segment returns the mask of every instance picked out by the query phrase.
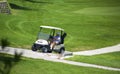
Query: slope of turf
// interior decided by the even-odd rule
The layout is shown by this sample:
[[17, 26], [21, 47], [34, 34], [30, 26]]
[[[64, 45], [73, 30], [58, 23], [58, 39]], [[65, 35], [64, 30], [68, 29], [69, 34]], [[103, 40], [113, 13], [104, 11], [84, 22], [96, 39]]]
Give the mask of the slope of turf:
[[92, 56], [77, 56], [67, 59], [70, 60], [71, 60], [79, 62], [83, 62], [95, 64], [107, 66], [120, 68], [120, 57], [119, 59], [120, 55], [120, 52], [114, 52], [112, 53], [104, 54]]
[[113, 45], [120, 43], [120, 20], [120, 1], [118, 0], [71, 0], [9, 0], [10, 5], [12, 9], [12, 15], [0, 14], [0, 38], [1, 38], [5, 37], [9, 39], [11, 43], [11, 46], [18, 47], [27, 48], [31, 48], [32, 43], [36, 40], [36, 37], [39, 30], [39, 26], [42, 25], [47, 25], [59, 27], [64, 28], [68, 35], [66, 39], [65, 43], [67, 50], [74, 51], [84, 50], [100, 48], [103, 47]]

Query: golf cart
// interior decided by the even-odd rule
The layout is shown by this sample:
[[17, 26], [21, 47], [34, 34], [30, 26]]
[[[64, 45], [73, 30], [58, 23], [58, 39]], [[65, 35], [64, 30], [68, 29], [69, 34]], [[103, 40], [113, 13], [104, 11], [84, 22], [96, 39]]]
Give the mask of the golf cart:
[[[35, 42], [34, 44], [33, 42], [32, 49], [33, 51], [37, 51], [38, 50], [43, 52], [44, 53], [51, 53], [53, 51], [57, 52], [61, 54], [64, 53], [65, 49], [64, 44], [64, 39], [66, 36], [67, 34], [63, 31], [65, 30], [60, 28], [49, 26], [40, 26], [40, 30], [38, 34], [37, 39]], [[51, 42], [56, 34], [57, 33], [59, 33], [60, 37], [60, 41], [59, 44], [55, 45], [54, 48], [51, 48]]]

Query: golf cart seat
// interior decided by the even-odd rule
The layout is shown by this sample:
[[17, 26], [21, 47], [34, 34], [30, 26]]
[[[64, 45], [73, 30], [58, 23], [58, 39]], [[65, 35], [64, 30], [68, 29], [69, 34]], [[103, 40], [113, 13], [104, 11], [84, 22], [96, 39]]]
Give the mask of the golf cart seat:
[[67, 35], [67, 33], [65, 31], [64, 33], [61, 37], [61, 41], [60, 44], [64, 44], [64, 40]]
[[[62, 34], [61, 37], [61, 41], [57, 44], [56, 45], [64, 44], [64, 40], [67, 35], [68, 34], [64, 32], [63, 36]], [[53, 38], [52, 36], [51, 38]]]

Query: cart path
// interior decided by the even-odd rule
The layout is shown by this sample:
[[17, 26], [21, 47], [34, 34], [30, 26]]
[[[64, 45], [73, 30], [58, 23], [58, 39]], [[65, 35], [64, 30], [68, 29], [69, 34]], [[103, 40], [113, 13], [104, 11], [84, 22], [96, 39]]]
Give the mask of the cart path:
[[120, 71], [120, 68], [115, 68], [103, 66], [92, 64], [85, 63], [79, 62], [70, 61], [62, 59], [58, 59], [58, 54], [46, 53], [34, 52], [30, 50], [17, 48], [7, 47], [3, 50], [0, 48], [0, 53], [5, 53], [9, 54], [14, 55], [15, 52], [20, 53], [22, 53], [22, 56], [30, 58], [41, 59], [42, 59], [55, 62], [59, 62], [73, 65], [80, 66], [88, 67], [97, 68], [108, 70], [119, 71]]
[[117, 52], [120, 51], [120, 44], [113, 46], [111, 46], [107, 47], [98, 49], [85, 51], [73, 52], [73, 55], [82, 55], [89, 56], [101, 54], [113, 52]]

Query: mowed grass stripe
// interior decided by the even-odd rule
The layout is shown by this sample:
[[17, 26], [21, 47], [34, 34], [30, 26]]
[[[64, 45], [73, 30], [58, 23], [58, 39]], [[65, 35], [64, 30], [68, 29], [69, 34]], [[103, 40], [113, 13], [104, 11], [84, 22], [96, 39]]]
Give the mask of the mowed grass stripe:
[[[19, 33], [20, 31], [20, 30], [17, 26], [17, 25], [19, 22], [19, 20], [14, 19], [6, 21], [6, 26], [11, 33], [11, 34], [15, 34], [21, 36], [26, 36], [21, 34], [23, 33]], [[14, 21], [17, 21], [15, 24]], [[18, 31], [18, 32], [17, 33], [17, 31]]]

